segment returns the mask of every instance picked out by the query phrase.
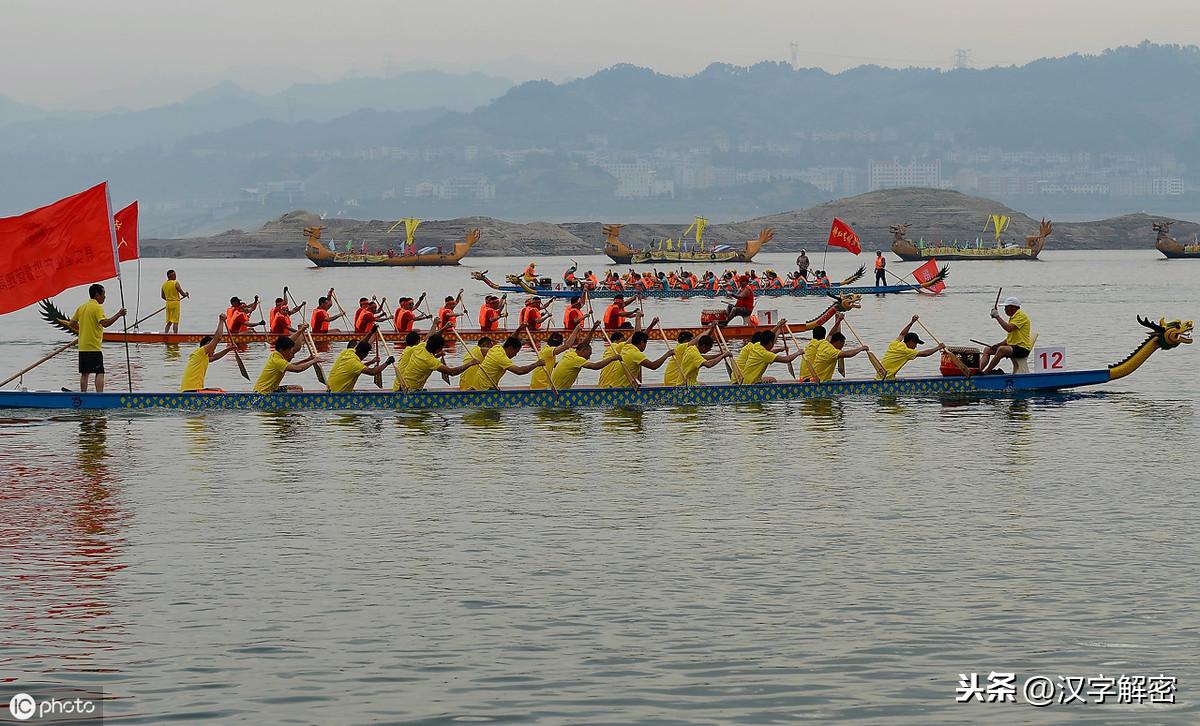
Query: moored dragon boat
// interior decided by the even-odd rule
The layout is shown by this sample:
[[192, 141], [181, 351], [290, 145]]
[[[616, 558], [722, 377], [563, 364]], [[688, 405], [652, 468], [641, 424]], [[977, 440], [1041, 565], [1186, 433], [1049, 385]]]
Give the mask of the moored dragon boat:
[[715, 405], [858, 396], [929, 396], [963, 398], [1049, 393], [1110, 382], [1133, 373], [1158, 349], [1168, 350], [1191, 341], [1192, 321], [1153, 322], [1138, 317], [1138, 322], [1152, 331], [1145, 340], [1123, 361], [1097, 370], [908, 378], [892, 380], [841, 380], [818, 383], [791, 382], [753, 385], [642, 386], [638, 388], [574, 388], [565, 390], [514, 388], [485, 391], [438, 389], [409, 392], [362, 392], [332, 393], [312, 391], [264, 394], [248, 392], [205, 393], [119, 392], [91, 393], [39, 391], [0, 391], [0, 408], [43, 409], [67, 409], [286, 410], [430, 410], [520, 408], [649, 408], [688, 405]]
[[[304, 255], [318, 267], [390, 267], [413, 266], [440, 266], [457, 265], [478, 241], [481, 233], [478, 229], [469, 231], [460, 242], [455, 243], [451, 251], [445, 253], [441, 247], [420, 249], [411, 254], [375, 254], [348, 252], [334, 252], [321, 243], [321, 234], [325, 227], [319, 226], [311, 226], [303, 229], [307, 239]], [[409, 232], [408, 246], [413, 248], [412, 235], [416, 225], [411, 225]]]
[[1200, 243], [1194, 242], [1187, 244], [1177, 241], [1168, 232], [1175, 221], [1161, 221], [1153, 223], [1152, 227], [1157, 233], [1155, 246], [1166, 258], [1173, 259], [1200, 258]]
[[896, 224], [889, 227], [894, 236], [892, 251], [904, 261], [925, 261], [931, 259], [942, 261], [985, 260], [1036, 260], [1053, 228], [1049, 220], [1041, 220], [1038, 234], [1026, 236], [1024, 246], [1012, 245], [1006, 246], [1001, 243], [1001, 233], [1007, 229], [1010, 218], [1000, 215], [993, 215], [989, 221], [995, 231], [995, 245], [990, 247], [965, 247], [943, 244], [921, 245], [906, 238], [909, 224]]
[[[935, 286], [948, 277], [948, 268], [943, 266], [936, 275], [924, 283], [877, 286], [853, 285], [865, 272], [865, 268], [861, 267], [849, 277], [828, 287], [817, 287], [813, 286], [758, 289], [754, 293], [756, 298], [824, 296], [831, 295], [845, 295], [894, 294], [921, 291]], [[596, 299], [606, 299], [618, 296], [665, 299], [706, 298], [721, 298], [731, 296], [732, 292], [726, 289], [714, 290], [701, 287], [689, 289], [661, 288], [647, 290], [625, 289], [615, 289], [602, 286], [588, 291], [589, 296]], [[573, 288], [557, 289], [545, 286], [534, 287], [528, 284], [518, 275], [506, 275], [507, 285], [499, 285], [487, 278], [486, 271], [472, 271], [471, 277], [484, 283], [493, 289], [506, 293], [536, 295], [545, 298], [568, 299], [582, 294], [582, 290]]]
[[[704, 217], [696, 217], [693, 223], [681, 235], [678, 241], [669, 239], [661, 241], [658, 246], [640, 250], [629, 246], [620, 240], [620, 231], [624, 225], [608, 224], [601, 227], [605, 237], [605, 252], [616, 264], [671, 263], [691, 263], [695, 264], [724, 263], [750, 263], [766, 243], [773, 239], [774, 231], [769, 228], [763, 228], [756, 239], [746, 241], [740, 250], [731, 248], [726, 245], [711, 245], [707, 249], [702, 234], [708, 222]], [[695, 244], [690, 247], [685, 246], [684, 238], [694, 230]]]

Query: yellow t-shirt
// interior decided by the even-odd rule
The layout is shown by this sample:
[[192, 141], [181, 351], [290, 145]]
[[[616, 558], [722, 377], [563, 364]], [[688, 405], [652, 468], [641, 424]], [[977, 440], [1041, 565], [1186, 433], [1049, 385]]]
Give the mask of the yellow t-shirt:
[[401, 381], [408, 362], [416, 349], [425, 347], [423, 343], [417, 343], [416, 345], [407, 347], [401, 352], [396, 365], [397, 375], [393, 385], [393, 391], [401, 391]]
[[[479, 366], [472, 366], [464, 371], [460, 376], [459, 387], [460, 390], [474, 390], [476, 380], [479, 375]], [[481, 363], [486, 355], [479, 345], [475, 345], [470, 348], [464, 357], [464, 363], [474, 360]]]
[[636, 380], [643, 361], [647, 360], [647, 356], [631, 343], [616, 343], [621, 360], [608, 365], [601, 371], [599, 385], [610, 388], [631, 386], [630, 375]]
[[78, 350], [82, 352], [100, 352], [104, 334], [101, 321], [106, 317], [102, 306], [95, 299], [90, 299], [75, 311], [70, 321], [77, 323], [79, 330]]
[[[690, 343], [677, 344], [674, 352], [667, 362], [663, 384], [669, 386], [682, 386], [686, 380], [687, 385], [697, 385], [699, 372], [705, 361], [704, 356]], [[682, 367], [682, 375], [680, 371]]]
[[[554, 352], [554, 347], [549, 345], [544, 345], [539, 349], [538, 357], [541, 364], [532, 372], [530, 386], [531, 389], [545, 389], [550, 388], [551, 377], [556, 364], [556, 358]], [[550, 374], [547, 374], [547, 365], [549, 366]]]
[[205, 388], [205, 380], [210, 361], [207, 350], [203, 346], [192, 351], [187, 360], [181, 383], [181, 392], [194, 391]]
[[1008, 319], [1010, 324], [1016, 326], [1015, 330], [1008, 332], [1005, 341], [1006, 344], [1012, 346], [1019, 346], [1028, 350], [1032, 348], [1031, 335], [1031, 322], [1029, 318], [1021, 308]]
[[412, 347], [413, 351], [403, 371], [404, 382], [409, 391], [423, 389], [430, 375], [443, 365], [441, 359], [429, 352], [425, 345], [419, 344]]
[[553, 368], [552, 379], [558, 390], [570, 389], [575, 383], [582, 367], [590, 361], [581, 356], [573, 349], [567, 349]]
[[802, 377], [811, 377], [815, 374], [820, 381], [825, 382], [832, 380], [840, 354], [839, 350], [832, 345], [828, 340], [812, 340], [807, 347], [803, 356], [806, 362], [801, 373]]
[[497, 344], [490, 349], [485, 356], [482, 364], [478, 366], [479, 370], [471, 390], [488, 390], [494, 386], [498, 387], [502, 378], [508, 367], [513, 365], [513, 361], [505, 352], [502, 346]]
[[168, 302], [176, 302], [180, 301], [181, 297], [178, 291], [178, 280], [168, 280], [163, 283], [162, 288], [161, 288], [163, 299]]
[[259, 393], [265, 394], [274, 392], [280, 385], [286, 373], [286, 369], [289, 363], [278, 351], [272, 351], [267, 360], [262, 371], [255, 384], [253, 390]]
[[745, 384], [754, 384], [760, 382], [768, 366], [775, 361], [776, 354], [759, 343], [752, 343], [744, 347], [745, 359], [741, 366], [742, 377]]
[[348, 392], [353, 391], [358, 378], [365, 369], [365, 365], [353, 349], [347, 349], [339, 354], [327, 378], [328, 385], [331, 392]]
[[[895, 339], [889, 345], [880, 362], [885, 371], [887, 379], [894, 379], [901, 368], [907, 363], [917, 357], [918, 351], [910, 348], [901, 340]], [[877, 379], [881, 380], [885, 377], [877, 375]]]

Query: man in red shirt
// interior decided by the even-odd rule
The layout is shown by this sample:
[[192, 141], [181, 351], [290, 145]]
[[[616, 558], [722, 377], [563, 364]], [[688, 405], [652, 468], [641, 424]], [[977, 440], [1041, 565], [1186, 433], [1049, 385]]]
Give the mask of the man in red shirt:
[[285, 299], [281, 297], [275, 299], [275, 304], [269, 314], [269, 319], [270, 323], [269, 328], [272, 334], [283, 336], [290, 335], [296, 331], [291, 324], [291, 316], [302, 309], [303, 305], [292, 308], [288, 307]]
[[[633, 301], [625, 302], [623, 295], [617, 295], [613, 299], [613, 301], [606, 309], [603, 315], [603, 325], [605, 329], [626, 328], [632, 328], [635, 326], [626, 320], [629, 314], [626, 310], [627, 305], [631, 304]], [[635, 314], [640, 315], [642, 311], [638, 310]]]
[[571, 298], [570, 303], [564, 314], [564, 328], [568, 331], [572, 331], [583, 323], [585, 316], [582, 310], [582, 300], [580, 296], [575, 296]]
[[414, 323], [421, 320], [430, 319], [431, 316], [415, 310], [415, 303], [413, 299], [409, 297], [403, 297], [399, 299], [394, 318], [394, 325], [397, 331], [406, 333], [413, 330]]
[[318, 303], [311, 316], [310, 325], [310, 330], [314, 333], [321, 333], [328, 332], [330, 323], [342, 317], [342, 313], [331, 315], [329, 312], [332, 307], [332, 299], [333, 291], [331, 288], [329, 295], [320, 297]]
[[540, 330], [542, 324], [550, 315], [542, 315], [545, 309], [550, 303], [542, 306], [540, 296], [533, 296], [527, 300], [526, 304], [520, 312], [519, 319], [519, 325], [524, 327], [532, 331], [536, 331]]
[[728, 306], [725, 320], [720, 322], [720, 327], [726, 327], [735, 317], [743, 317], [748, 325], [754, 306], [754, 291], [748, 276], [742, 274], [737, 280], [737, 286], [734, 302]]
[[446, 296], [443, 305], [439, 310], [437, 318], [438, 327], [444, 330], [456, 327], [456, 320], [463, 314], [455, 311], [456, 304], [456, 298], [453, 296]]
[[501, 300], [497, 296], [491, 295], [487, 295], [483, 304], [480, 309], [478, 321], [481, 331], [498, 331], [500, 318], [508, 314], [507, 313], [501, 314]]
[[375, 302], [371, 301], [364, 297], [361, 297], [359, 303], [360, 307], [356, 312], [354, 322], [354, 330], [357, 335], [365, 335], [373, 329], [377, 321], [378, 306]]
[[258, 297], [256, 296], [252, 305], [241, 302], [239, 298], [235, 296], [230, 299], [230, 306], [227, 310], [225, 315], [226, 321], [226, 330], [231, 334], [235, 334], [245, 332], [247, 328], [261, 323], [257, 323], [251, 324], [249, 320], [249, 314], [258, 304]]

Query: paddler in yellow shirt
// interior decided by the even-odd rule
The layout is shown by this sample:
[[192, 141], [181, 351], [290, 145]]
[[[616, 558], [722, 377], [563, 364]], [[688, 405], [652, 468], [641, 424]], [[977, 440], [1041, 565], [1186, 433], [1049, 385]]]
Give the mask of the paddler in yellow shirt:
[[522, 347], [522, 340], [515, 336], [509, 336], [501, 346], [493, 346], [486, 354], [470, 390], [485, 390], [498, 388], [501, 379], [506, 372], [511, 372], [517, 375], [526, 375], [543, 364], [537, 360], [527, 365], [518, 365], [511, 359], [518, 354]]
[[[744, 347], [745, 357], [739, 367], [743, 384], [772, 383], [777, 382], [775, 378], [764, 375], [768, 367], [774, 363], [788, 363], [803, 355], [803, 351], [799, 349], [789, 354], [776, 353], [774, 347], [777, 337], [774, 330], [762, 331], [758, 334], [758, 341], [751, 343]], [[736, 381], [736, 371], [731, 377], [731, 381]]]
[[380, 363], [378, 356], [373, 354], [372, 340], [378, 331], [378, 324], [373, 330], [348, 349], [339, 354], [327, 378], [327, 384], [330, 391], [335, 393], [352, 392], [360, 375], [365, 374], [372, 376], [381, 373], [395, 362], [395, 358], [391, 356]]
[[801, 375], [802, 380], [825, 382], [831, 381], [839, 359], [849, 358], [869, 349], [865, 346], [845, 350], [845, 336], [840, 331], [840, 326], [845, 314], [837, 313], [832, 331], [827, 335], [824, 326], [815, 326], [811, 331], [813, 339], [804, 350]]
[[216, 349], [221, 340], [221, 332], [224, 326], [224, 315], [219, 315], [217, 328], [212, 335], [207, 335], [201, 338], [199, 347], [191, 352], [187, 360], [181, 382], [180, 392], [191, 392], [207, 390], [205, 383], [207, 369], [211, 362], [221, 359], [234, 349], [230, 344], [218, 352]]
[[[464, 363], [473, 360], [478, 363], [482, 363], [487, 353], [494, 345], [494, 340], [487, 336], [482, 336], [478, 340], [476, 345], [470, 347], [464, 355]], [[475, 390], [476, 379], [480, 373], [480, 369], [476, 366], [467, 369], [459, 376], [459, 390]]]
[[925, 344], [916, 333], [911, 332], [911, 328], [919, 320], [919, 316], [914, 315], [909, 323], [901, 330], [899, 334], [889, 345], [881, 360], [881, 364], [884, 370], [884, 375], [877, 374], [877, 379], [895, 379], [900, 369], [908, 362], [918, 357], [927, 357], [943, 350], [945, 346], [939, 343], [937, 346], [923, 350], [917, 350], [917, 346]]
[[[658, 370], [674, 352], [668, 349], [660, 358], [652, 360], [647, 357], [644, 352], [648, 344], [649, 337], [644, 330], [636, 330], [627, 343], [617, 343], [614, 337], [614, 348], [620, 357], [619, 361], [604, 368], [600, 375], [600, 387], [618, 388], [635, 386], [635, 382], [640, 383], [643, 369]], [[651, 328], [659, 321], [655, 318], [650, 324]]]
[[[677, 337], [677, 343], [667, 363], [664, 375], [663, 385], [668, 386], [697, 385], [699, 372], [703, 368], [710, 368], [721, 362], [730, 354], [724, 351], [708, 355], [714, 344], [711, 334], [706, 333], [696, 338], [692, 332], [684, 330]], [[715, 322], [709, 329], [715, 327]]]
[[994, 345], [985, 347], [981, 360], [981, 374], [987, 374], [1005, 358], [1013, 359], [1015, 365], [1016, 361], [1028, 357], [1032, 348], [1031, 320], [1021, 308], [1021, 302], [1016, 297], [1007, 297], [1003, 303], [1004, 313], [1009, 318], [1005, 321], [994, 307], [990, 315], [1007, 333], [1005, 340]]
[[459, 366], [447, 366], [441, 357], [446, 341], [440, 333], [430, 334], [423, 344], [414, 345], [408, 361], [403, 371], [404, 387], [407, 391], [423, 390], [429, 377], [435, 372], [448, 376], [458, 375], [479, 364], [472, 359]]
[[166, 324], [163, 331], [165, 335], [172, 332], [178, 333], [178, 325], [180, 321], [181, 309], [180, 300], [191, 296], [184, 290], [176, 278], [176, 270], [167, 270], [167, 278], [161, 287], [160, 297], [165, 301], [165, 310]]
[[[293, 363], [298, 348], [298, 342], [308, 328], [308, 323], [301, 323], [297, 331], [290, 336], [281, 336], [276, 339], [273, 352], [269, 356], [259, 377], [254, 385], [253, 391], [262, 394], [269, 394], [279, 391], [285, 374], [289, 372], [303, 372], [319, 362], [315, 355]], [[301, 388], [288, 386], [287, 390], [295, 390]]]

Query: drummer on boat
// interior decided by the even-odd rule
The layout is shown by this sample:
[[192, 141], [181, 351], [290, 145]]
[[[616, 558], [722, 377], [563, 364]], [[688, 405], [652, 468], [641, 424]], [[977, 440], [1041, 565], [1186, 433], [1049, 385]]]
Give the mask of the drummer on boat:
[[735, 318], [740, 317], [744, 318], [747, 324], [751, 324], [749, 319], [753, 313], [755, 299], [754, 290], [750, 283], [750, 277], [743, 275], [736, 280], [738, 286], [732, 303], [727, 306], [725, 319], [719, 323], [721, 327], [725, 327]]
[[987, 374], [1006, 358], [1014, 360], [1014, 367], [1022, 360], [1028, 357], [1032, 348], [1031, 321], [1027, 314], [1022, 310], [1020, 300], [1015, 297], [1008, 297], [1003, 302], [1004, 314], [1008, 316], [1007, 320], [1003, 319], [997, 309], [992, 309], [991, 316], [1006, 332], [1006, 337], [1003, 341], [984, 348], [980, 363], [982, 374]]

